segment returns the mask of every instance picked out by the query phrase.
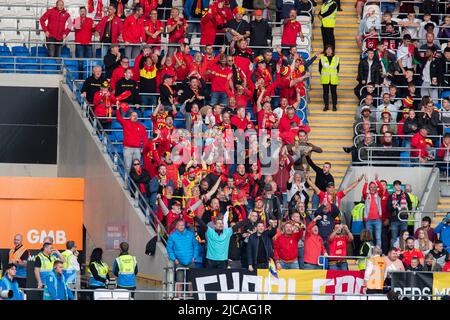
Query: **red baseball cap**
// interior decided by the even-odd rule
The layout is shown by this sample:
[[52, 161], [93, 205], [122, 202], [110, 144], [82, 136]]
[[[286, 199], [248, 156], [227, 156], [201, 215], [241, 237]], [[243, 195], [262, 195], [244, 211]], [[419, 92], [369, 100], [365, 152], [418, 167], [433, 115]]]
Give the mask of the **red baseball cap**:
[[263, 14], [262, 10], [255, 10], [254, 13], [255, 16], [262, 16]]

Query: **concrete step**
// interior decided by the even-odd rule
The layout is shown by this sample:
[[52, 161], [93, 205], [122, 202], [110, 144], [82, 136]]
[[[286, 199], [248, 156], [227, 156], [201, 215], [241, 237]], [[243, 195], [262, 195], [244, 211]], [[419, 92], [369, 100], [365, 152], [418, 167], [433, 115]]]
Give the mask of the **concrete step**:
[[334, 139], [337, 135], [338, 136], [342, 138], [346, 138], [350, 140], [353, 138], [354, 134], [352, 130], [342, 131], [334, 131], [333, 129], [333, 132], [326, 132], [312, 131], [309, 135], [311, 138], [312, 139], [316, 137], [326, 137], [330, 139]]
[[326, 145], [335, 147], [339, 149], [343, 152], [342, 147], [348, 145], [352, 143], [351, 140], [337, 136], [336, 139], [330, 140], [326, 138], [320, 137], [310, 138], [309, 141], [314, 144], [321, 146]]

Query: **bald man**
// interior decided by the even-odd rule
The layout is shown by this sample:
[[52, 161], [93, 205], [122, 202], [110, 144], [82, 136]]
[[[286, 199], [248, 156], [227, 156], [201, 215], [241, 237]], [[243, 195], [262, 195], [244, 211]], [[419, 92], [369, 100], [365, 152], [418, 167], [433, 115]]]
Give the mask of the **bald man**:
[[16, 234], [13, 241], [15, 246], [9, 251], [9, 263], [12, 263], [16, 265], [16, 274], [15, 278], [17, 279], [20, 289], [26, 287], [27, 271], [27, 261], [30, 255], [28, 249], [25, 248], [23, 244], [23, 236], [20, 234]]

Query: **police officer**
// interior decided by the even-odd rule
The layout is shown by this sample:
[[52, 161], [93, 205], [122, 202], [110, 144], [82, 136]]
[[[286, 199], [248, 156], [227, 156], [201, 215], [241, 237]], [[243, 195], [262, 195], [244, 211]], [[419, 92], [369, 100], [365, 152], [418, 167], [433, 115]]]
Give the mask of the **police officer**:
[[43, 288], [46, 281], [47, 276], [52, 272], [54, 263], [57, 259], [57, 256], [62, 262], [66, 261], [59, 251], [53, 248], [51, 244], [45, 241], [41, 250], [38, 254], [35, 260], [34, 267], [34, 272], [37, 282], [37, 288]]
[[[136, 289], [136, 275], [138, 271], [137, 261], [135, 256], [129, 255], [128, 251], [129, 249], [129, 243], [125, 242], [120, 243], [120, 248], [121, 252], [119, 256], [115, 259], [113, 267], [113, 273], [117, 278], [117, 288], [132, 290]], [[134, 295], [132, 293], [132, 298]]]
[[10, 264], [15, 264], [16, 268], [16, 273], [15, 278], [18, 283], [20, 288], [26, 288], [27, 272], [27, 261], [30, 255], [28, 250], [24, 247], [23, 242], [23, 236], [20, 234], [16, 234], [14, 237], [14, 247], [9, 252], [9, 260], [8, 258]]
[[3, 277], [0, 281], [0, 292], [10, 290], [8, 291], [12, 291], [12, 296], [3, 298], [0, 297], [0, 300], [24, 300], [24, 298], [23, 294], [19, 289], [19, 284], [17, 280], [16, 275], [17, 269], [15, 264], [11, 263], [10, 263], [6, 266], [5, 271], [5, 273]]
[[56, 260], [53, 265], [53, 269], [48, 274], [45, 279], [44, 300], [75, 300], [72, 292], [68, 286], [66, 282], [65, 278], [63, 274], [63, 262]]
[[336, 13], [338, 9], [337, 3], [333, 0], [325, 0], [322, 5], [319, 15], [318, 15], [321, 20], [321, 31], [324, 49], [327, 45], [331, 45], [334, 51], [335, 47], [335, 43], [334, 30], [336, 23]]
[[[89, 266], [89, 271], [90, 275], [89, 282], [89, 289], [106, 289], [110, 279], [109, 276], [109, 267], [102, 259], [103, 250], [100, 248], [94, 248], [91, 254]], [[91, 296], [93, 300], [93, 293]]]
[[324, 50], [325, 54], [320, 56], [319, 64], [320, 82], [323, 87], [323, 96], [324, 106], [323, 111], [329, 111], [329, 91], [331, 90], [332, 101], [333, 107], [333, 111], [337, 111], [337, 86], [339, 83], [339, 78], [338, 76], [340, 59], [334, 55], [334, 49], [331, 45], [327, 45]]
[[73, 289], [77, 287], [78, 281], [78, 277], [77, 273], [81, 270], [77, 259], [79, 254], [77, 247], [74, 241], [68, 241], [66, 244], [66, 250], [62, 254], [65, 260], [63, 264], [63, 273], [67, 284]]

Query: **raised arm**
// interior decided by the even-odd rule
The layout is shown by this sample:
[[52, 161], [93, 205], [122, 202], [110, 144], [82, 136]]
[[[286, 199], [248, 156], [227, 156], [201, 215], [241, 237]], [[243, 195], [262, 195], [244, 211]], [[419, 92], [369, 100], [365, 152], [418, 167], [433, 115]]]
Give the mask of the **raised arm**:
[[316, 195], [318, 195], [321, 191], [312, 181], [309, 176], [309, 174], [306, 178], [307, 181], [309, 185], [313, 190]]
[[344, 190], [344, 194], [346, 194], [356, 187], [362, 179], [363, 179], [364, 175], [361, 175], [359, 178], [350, 185]]

